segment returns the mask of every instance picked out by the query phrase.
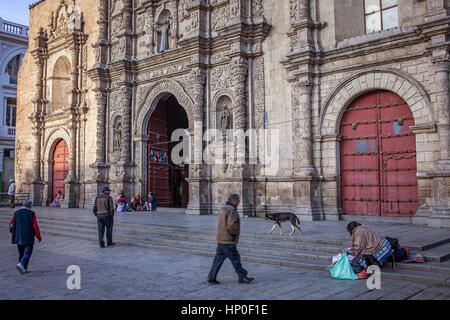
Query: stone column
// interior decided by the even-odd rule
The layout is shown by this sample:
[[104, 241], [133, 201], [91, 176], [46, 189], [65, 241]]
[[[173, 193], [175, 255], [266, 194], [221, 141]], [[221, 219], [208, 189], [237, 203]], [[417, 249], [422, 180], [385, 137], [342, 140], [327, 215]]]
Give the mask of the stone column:
[[123, 130], [122, 135], [123, 140], [122, 143], [121, 157], [121, 161], [126, 163], [131, 161], [131, 111], [132, 93], [132, 89], [126, 85], [121, 87], [120, 92], [121, 90], [121, 105], [122, 117], [123, 121], [122, 126]]
[[[249, 176], [248, 149], [245, 138], [239, 138], [234, 141], [235, 151], [235, 164], [232, 165], [233, 171], [233, 176], [227, 178], [231, 178], [232, 184], [237, 183], [236, 191], [234, 187], [230, 187], [230, 191], [240, 194], [241, 200], [239, 207], [239, 212], [241, 216], [254, 216], [255, 204], [254, 205], [255, 193], [255, 183], [252, 181], [248, 181]], [[233, 127], [234, 133], [239, 135], [245, 133], [247, 127], [247, 89], [246, 82], [249, 72], [249, 65], [247, 59], [240, 56], [232, 57], [231, 68], [233, 83], [234, 102], [233, 111]]]
[[300, 20], [305, 19], [310, 19], [310, 0], [299, 0], [298, 7], [299, 13], [299, 18]]
[[42, 111], [44, 103], [43, 94], [43, 78], [44, 66], [47, 44], [46, 46], [47, 37], [42, 28], [41, 27], [35, 40], [35, 49], [31, 53], [35, 61], [36, 67], [36, 91], [33, 100], [34, 109], [30, 118], [33, 124], [34, 147], [33, 166], [33, 177], [31, 183], [30, 196], [35, 206], [38, 206], [42, 205], [44, 195], [43, 194], [44, 186], [41, 175], [41, 146], [42, 124]]
[[444, 171], [450, 171], [450, 121], [449, 117], [450, 113], [449, 98], [449, 76], [450, 60], [448, 56], [434, 59], [433, 62], [435, 68], [436, 88], [436, 98], [437, 96], [436, 108], [440, 140], [440, 146], [441, 156], [440, 162]]
[[293, 170], [294, 174], [292, 179], [294, 194], [294, 213], [304, 220], [310, 221], [319, 220], [321, 211], [318, 199], [318, 181], [315, 175], [315, 169], [313, 164], [312, 141], [312, 125], [311, 102], [311, 96], [313, 84], [308, 78], [292, 85], [293, 139]]
[[192, 118], [195, 123], [190, 123], [191, 142], [193, 149], [193, 160], [189, 166], [189, 179], [187, 179], [189, 186], [189, 203], [185, 214], [194, 214], [196, 215], [209, 214], [208, 202], [206, 197], [207, 193], [206, 189], [207, 185], [202, 179], [204, 171], [202, 158], [203, 146], [203, 125], [204, 103], [204, 88], [206, 81], [206, 73], [204, 69], [200, 67], [192, 67], [190, 74], [190, 80], [192, 83], [192, 96], [194, 103], [192, 112], [193, 112]]
[[299, 156], [300, 164], [300, 176], [312, 176], [315, 171], [313, 164], [312, 157], [312, 125], [311, 102], [311, 96], [313, 85], [313, 83], [308, 80], [299, 82], [299, 87], [301, 99], [300, 104], [300, 112], [299, 116], [300, 120], [299, 131], [300, 131], [299, 152], [296, 154]]
[[102, 91], [98, 91], [95, 96], [97, 104], [97, 125], [96, 160], [97, 164], [102, 164], [106, 162], [106, 146], [105, 142], [106, 134], [106, 116], [107, 96], [106, 92]]
[[429, 225], [433, 227], [450, 227], [450, 138], [450, 133], [449, 78], [449, 74], [450, 60], [448, 54], [444, 56], [433, 58], [433, 63], [435, 68], [436, 88], [436, 98], [435, 111], [437, 116], [440, 141], [440, 171], [430, 173], [434, 176], [434, 203], [432, 215], [429, 221]]

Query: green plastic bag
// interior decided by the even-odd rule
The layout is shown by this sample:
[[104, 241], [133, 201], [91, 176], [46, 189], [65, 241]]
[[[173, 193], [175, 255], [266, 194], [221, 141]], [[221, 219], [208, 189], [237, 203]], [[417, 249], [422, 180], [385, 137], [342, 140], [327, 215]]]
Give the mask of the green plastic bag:
[[354, 272], [347, 255], [345, 249], [339, 261], [328, 271], [330, 271], [332, 278], [336, 279], [349, 280], [354, 280], [358, 279], [357, 275]]

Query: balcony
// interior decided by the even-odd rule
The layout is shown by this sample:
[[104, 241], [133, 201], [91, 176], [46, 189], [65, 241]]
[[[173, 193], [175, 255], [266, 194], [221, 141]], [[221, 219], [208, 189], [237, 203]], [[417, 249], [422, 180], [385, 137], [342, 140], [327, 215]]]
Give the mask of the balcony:
[[29, 28], [26, 26], [4, 20], [0, 18], [0, 31], [10, 34], [11, 34], [24, 37], [28, 37], [29, 33]]

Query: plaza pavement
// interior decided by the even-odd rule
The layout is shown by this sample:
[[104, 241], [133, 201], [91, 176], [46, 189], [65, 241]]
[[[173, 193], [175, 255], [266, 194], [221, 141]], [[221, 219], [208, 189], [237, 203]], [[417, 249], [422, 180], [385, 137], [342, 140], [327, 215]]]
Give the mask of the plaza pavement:
[[[281, 299], [285, 300], [308, 299], [353, 299], [357, 300], [392, 299], [450, 299], [450, 288], [431, 284], [387, 279], [382, 279], [381, 289], [368, 290], [365, 280], [344, 281], [331, 279], [328, 271], [311, 270], [248, 262], [243, 262], [243, 266], [249, 271], [249, 276], [255, 277], [255, 282], [247, 285], [237, 283], [237, 278], [229, 261], [225, 262], [219, 274], [220, 285], [208, 285], [205, 280], [213, 258], [196, 255], [123, 245], [111, 248], [99, 249], [96, 241], [51, 235], [42, 230], [43, 241], [36, 244], [30, 263], [28, 275], [20, 275], [15, 268], [18, 256], [16, 246], [10, 244], [10, 235], [6, 224], [0, 231], [0, 255], [2, 259], [0, 266], [0, 299], [81, 299], [86, 300], [119, 299], [224, 300], [261, 300]], [[161, 210], [155, 214], [146, 213], [117, 215], [116, 222], [164, 225], [179, 225], [186, 228], [216, 230], [216, 216], [189, 216]], [[372, 227], [377, 227], [384, 231], [395, 232], [411, 244], [415, 241], [428, 241], [430, 237], [444, 237], [449, 230], [425, 228], [407, 225], [368, 223]], [[334, 238], [350, 240], [345, 231], [345, 222], [322, 222], [302, 222], [303, 236], [319, 239]], [[58, 209], [37, 207], [38, 219], [45, 216], [62, 219], [75, 216], [95, 223], [95, 218], [89, 210], [79, 209]], [[272, 225], [263, 219], [245, 218], [242, 221], [242, 233], [251, 232], [267, 232]], [[66, 282], [69, 276], [66, 272], [69, 265], [78, 265], [81, 271], [81, 290], [67, 288]], [[1, 213], [7, 216], [10, 209], [0, 208]]]

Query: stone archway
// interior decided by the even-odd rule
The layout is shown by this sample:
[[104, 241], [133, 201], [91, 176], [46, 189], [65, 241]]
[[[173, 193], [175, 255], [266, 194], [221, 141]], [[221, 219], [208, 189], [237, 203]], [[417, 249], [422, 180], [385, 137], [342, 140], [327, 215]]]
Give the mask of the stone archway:
[[[325, 102], [319, 118], [317, 149], [321, 152], [320, 167], [321, 173], [326, 178], [322, 183], [322, 188], [334, 196], [328, 196], [322, 200], [324, 212], [332, 219], [338, 218], [343, 212], [339, 195], [341, 194], [339, 177], [340, 173], [340, 149], [341, 137], [339, 133], [341, 120], [347, 107], [359, 97], [369, 92], [379, 90], [385, 90], [397, 94], [408, 105], [413, 116], [415, 125], [410, 128], [418, 136], [436, 133], [435, 117], [430, 99], [424, 88], [414, 79], [401, 71], [385, 68], [373, 68], [355, 74], [341, 82], [329, 95]], [[424, 156], [420, 150], [423, 144], [419, 138], [416, 142], [417, 159]], [[417, 167], [418, 175], [427, 170], [425, 166], [418, 162]], [[419, 191], [428, 182], [418, 179], [418, 185]], [[421, 205], [427, 201], [424, 197], [419, 197], [420, 206], [418, 212], [421, 211]]]
[[45, 184], [44, 197], [47, 196], [47, 204], [51, 203], [53, 196], [53, 187], [52, 183], [53, 179], [53, 156], [55, 149], [57, 143], [62, 140], [67, 144], [68, 150], [71, 150], [71, 142], [70, 137], [67, 131], [61, 128], [55, 130], [50, 133], [46, 141], [43, 154], [40, 159], [44, 159], [44, 172], [43, 176], [45, 180]]
[[173, 96], [181, 107], [183, 108], [187, 116], [188, 128], [193, 130], [194, 124], [194, 103], [182, 86], [177, 81], [171, 80], [166, 80], [158, 83], [149, 89], [143, 102], [139, 107], [135, 122], [136, 123], [135, 132], [136, 136], [135, 141], [137, 144], [137, 154], [141, 155], [140, 157], [136, 157], [136, 161], [140, 170], [140, 188], [140, 193], [145, 196], [148, 192], [148, 180], [147, 176], [148, 164], [148, 145], [149, 141], [148, 130], [148, 126], [151, 116], [155, 111], [161, 99]]
[[386, 68], [387, 69], [371, 69], [357, 73], [343, 81], [333, 90], [326, 100], [320, 116], [319, 131], [321, 136], [332, 134], [337, 134], [339, 131], [339, 125], [343, 112], [350, 103], [359, 96], [367, 92], [374, 90], [387, 90], [397, 94], [408, 104], [414, 116], [416, 125], [426, 125], [435, 122], [434, 113], [430, 99], [424, 88], [414, 79], [408, 75], [400, 71]]

